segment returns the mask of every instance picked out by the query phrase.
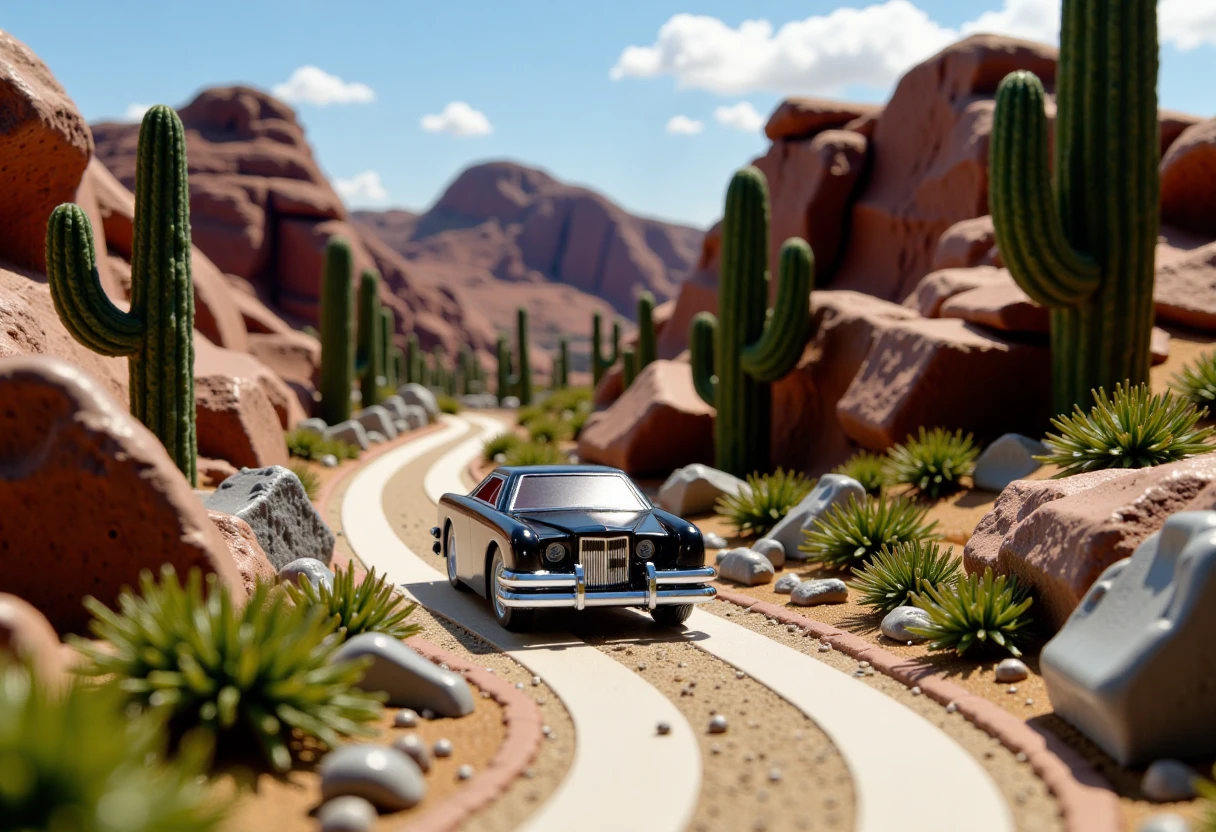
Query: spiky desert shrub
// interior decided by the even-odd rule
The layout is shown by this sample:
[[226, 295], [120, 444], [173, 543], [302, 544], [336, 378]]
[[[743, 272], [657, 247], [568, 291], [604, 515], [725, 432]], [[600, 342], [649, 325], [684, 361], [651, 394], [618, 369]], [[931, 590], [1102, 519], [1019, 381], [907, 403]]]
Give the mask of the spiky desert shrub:
[[549, 443], [528, 441], [519, 443], [505, 452], [506, 459], [504, 463], [511, 466], [560, 464], [566, 459], [556, 445]]
[[568, 423], [551, 416], [540, 416], [524, 424], [532, 440], [536, 442], [555, 442], [568, 438], [571, 432]]
[[357, 459], [361, 449], [356, 445], [341, 440], [324, 437], [313, 431], [296, 429], [286, 433], [285, 438], [289, 453], [293, 456], [319, 462], [325, 455], [332, 455], [340, 461]]
[[989, 566], [982, 576], [970, 575], [951, 586], [937, 587], [925, 585], [923, 593], [913, 593], [914, 604], [929, 613], [930, 625], [908, 629], [915, 634], [929, 639], [930, 650], [953, 650], [962, 657], [970, 648], [1002, 649], [1016, 657], [1022, 654], [1017, 645], [1032, 622], [1026, 613], [1034, 601], [1012, 575], [995, 577]]
[[552, 414], [556, 414], [570, 411], [577, 413], [581, 411], [591, 411], [594, 405], [593, 398], [593, 391], [586, 387], [571, 387], [553, 391], [543, 404], [544, 410]]
[[[1195, 789], [1203, 801], [1203, 816], [1198, 820], [1199, 826], [1196, 832], [1216, 832], [1216, 782], [1202, 777], [1196, 777], [1194, 783]], [[1216, 765], [1212, 770], [1212, 776], [1216, 779]]]
[[961, 430], [952, 433], [939, 427], [928, 432], [921, 426], [916, 437], [909, 435], [904, 443], [889, 449], [888, 474], [891, 482], [913, 486], [917, 495], [934, 500], [962, 489], [961, 478], [972, 475], [978, 452], [970, 434], [964, 435]]
[[919, 542], [924, 543], [935, 539], [936, 521], [926, 523], [927, 507], [902, 498], [889, 499], [869, 498], [859, 501], [851, 495], [847, 503], [835, 505], [809, 529], [804, 531], [804, 542], [799, 548], [810, 560], [841, 568], [868, 562], [885, 547], [890, 548], [902, 543]]
[[317, 587], [311, 581], [289, 582], [285, 584], [287, 592], [298, 606], [319, 605], [339, 620], [339, 630], [346, 639], [368, 632], [383, 633], [398, 639], [408, 638], [422, 629], [417, 625], [404, 623], [416, 608], [416, 604], [406, 602], [382, 576], [377, 577], [374, 567], [358, 582], [355, 578], [355, 566], [352, 560], [346, 568], [335, 571], [333, 589], [326, 586]]
[[716, 510], [735, 529], [738, 536], [762, 536], [770, 531], [794, 507], [809, 494], [816, 481], [800, 473], [779, 468], [775, 473], [762, 475], [752, 474], [747, 477], [748, 489], [734, 495], [727, 494], [718, 500]]
[[568, 421], [571, 431], [571, 439], [578, 439], [591, 413], [590, 409], [580, 409], [573, 412]]
[[448, 414], [456, 414], [460, 412], [461, 406], [458, 400], [450, 395], [441, 394], [436, 396], [436, 405], [440, 412]]
[[315, 500], [320, 486], [320, 480], [316, 472], [307, 466], [299, 462], [291, 462], [288, 467], [297, 477], [300, 481], [309, 500]]
[[943, 550], [938, 544], [914, 541], [880, 549], [865, 567], [852, 569], [854, 576], [853, 588], [858, 594], [858, 602], [882, 612], [889, 612], [897, 607], [911, 604], [911, 595], [927, 586], [945, 588], [957, 582], [960, 572], [959, 563], [948, 550]]
[[546, 416], [548, 412], [544, 407], [538, 404], [533, 404], [518, 409], [516, 413], [517, 422], [521, 425], [525, 425], [534, 420]]
[[512, 431], [506, 430], [492, 436], [483, 443], [482, 452], [483, 460], [492, 461], [500, 454], [506, 454], [514, 447], [526, 441]]
[[1117, 385], [1113, 397], [1101, 389], [1093, 392], [1095, 403], [1087, 415], [1077, 405], [1072, 415], [1053, 418], [1051, 423], [1059, 433], [1048, 433], [1044, 441], [1050, 453], [1037, 459], [1059, 466], [1057, 478], [1099, 469], [1153, 467], [1216, 450], [1210, 442], [1214, 429], [1197, 427], [1198, 422], [1208, 414], [1206, 408], [1200, 410], [1188, 400], [1169, 394], [1153, 394], [1147, 385], [1130, 386]]
[[159, 581], [146, 569], [141, 574], [139, 595], [126, 588], [118, 599], [118, 613], [91, 597], [84, 601], [94, 618], [89, 627], [110, 649], [80, 638], [73, 641], [88, 660], [79, 672], [93, 677], [111, 677], [138, 709], [164, 713], [175, 737], [195, 728], [212, 737], [221, 756], [259, 748], [272, 770], [289, 770], [293, 761], [287, 744], [293, 729], [333, 747], [342, 735], [371, 735], [362, 724], [378, 717], [382, 697], [355, 690], [365, 670], [366, 662], [332, 663], [332, 654], [342, 642], [337, 620], [323, 605], [295, 605], [268, 583], [259, 582], [248, 600], [240, 606], [212, 574], [204, 579], [198, 569], [191, 570], [184, 587], [171, 565], [164, 566]]
[[844, 463], [832, 471], [835, 473], [850, 477], [860, 483], [867, 493], [872, 496], [880, 496], [883, 489], [889, 482], [888, 461], [886, 457], [860, 450]]
[[1216, 352], [1209, 352], [1201, 355], [1172, 377], [1171, 386], [1185, 398], [1197, 406], [1206, 407], [1216, 402]]
[[132, 719], [122, 712], [123, 696], [116, 688], [74, 685], [62, 692], [50, 690], [24, 667], [0, 660], [0, 831], [57, 830], [76, 832], [205, 832], [217, 828], [223, 813], [199, 779], [206, 757], [205, 743], [186, 742], [172, 765], [163, 762], [164, 736], [160, 721], [150, 716]]

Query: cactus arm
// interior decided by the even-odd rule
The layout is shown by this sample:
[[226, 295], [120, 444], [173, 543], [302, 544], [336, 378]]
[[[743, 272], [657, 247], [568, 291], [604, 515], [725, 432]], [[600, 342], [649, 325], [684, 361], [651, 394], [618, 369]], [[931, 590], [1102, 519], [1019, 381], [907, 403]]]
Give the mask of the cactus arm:
[[780, 255], [780, 278], [778, 293], [773, 311], [766, 321], [762, 335], [757, 341], [744, 347], [741, 356], [741, 364], [744, 371], [759, 381], [772, 383], [779, 380], [795, 367], [811, 337], [813, 323], [809, 308], [809, 298], [814, 282], [814, 268], [813, 255], [808, 244], [803, 239], [791, 238], [783, 244]]
[[65, 204], [54, 209], [48, 223], [47, 246], [47, 274], [53, 303], [65, 326], [75, 339], [94, 352], [108, 356], [124, 356], [134, 354], [143, 343], [144, 325], [139, 319], [117, 308], [104, 293], [96, 267], [94, 242], [88, 217], [77, 205]]
[[703, 312], [695, 316], [691, 325], [690, 342], [690, 358], [695, 389], [704, 402], [712, 407], [716, 407], [717, 395], [717, 382], [714, 365], [714, 353], [717, 334], [717, 321], [713, 313]]
[[998, 87], [992, 140], [990, 174], [990, 205], [1000, 254], [1020, 287], [1035, 301], [1047, 307], [1074, 306], [1094, 293], [1100, 282], [1100, 270], [1093, 259], [1070, 246], [1052, 189], [1048, 149], [1047, 121], [1044, 109], [1045, 91], [1035, 74], [1020, 70], [1007, 76]]
[[621, 352], [622, 374], [622, 383], [624, 389], [628, 389], [632, 384], [637, 374], [637, 363], [635, 351], [631, 348], [624, 348]]

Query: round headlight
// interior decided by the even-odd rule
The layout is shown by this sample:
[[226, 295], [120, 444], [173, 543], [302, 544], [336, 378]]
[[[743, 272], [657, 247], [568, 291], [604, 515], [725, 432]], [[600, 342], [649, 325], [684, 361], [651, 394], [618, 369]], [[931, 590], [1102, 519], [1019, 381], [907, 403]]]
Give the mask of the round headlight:
[[555, 542], [548, 545], [545, 551], [545, 558], [550, 562], [555, 563], [560, 561], [565, 558], [567, 551], [565, 545], [559, 542]]
[[655, 553], [655, 544], [650, 540], [642, 540], [637, 544], [636, 551], [639, 558], [648, 559]]

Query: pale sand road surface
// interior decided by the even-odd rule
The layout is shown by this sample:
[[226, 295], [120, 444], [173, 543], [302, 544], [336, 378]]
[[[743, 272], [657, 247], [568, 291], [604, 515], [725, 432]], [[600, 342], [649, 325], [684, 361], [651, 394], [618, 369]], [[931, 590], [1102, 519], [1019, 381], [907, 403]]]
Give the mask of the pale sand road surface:
[[[459, 622], [544, 679], [565, 704], [575, 724], [576, 750], [569, 774], [554, 794], [521, 828], [534, 831], [570, 829], [573, 821], [582, 830], [635, 828], [641, 818], [649, 830], [677, 830], [685, 828], [693, 815], [700, 789], [700, 750], [687, 720], [662, 694], [595, 648], [568, 634], [518, 635], [501, 630], [483, 602], [450, 589], [445, 577], [414, 554], [396, 535], [383, 511], [383, 488], [401, 466], [469, 432], [468, 422], [445, 416], [445, 429], [379, 457], [356, 475], [343, 498], [342, 517], [347, 539], [361, 560], [385, 574], [426, 607]], [[670, 735], [660, 737], [654, 729], [658, 719], [671, 725]], [[655, 771], [664, 772], [662, 789], [655, 789]], [[629, 800], [604, 800], [604, 795], [629, 795]], [[629, 709], [620, 708], [622, 701], [633, 704]]]

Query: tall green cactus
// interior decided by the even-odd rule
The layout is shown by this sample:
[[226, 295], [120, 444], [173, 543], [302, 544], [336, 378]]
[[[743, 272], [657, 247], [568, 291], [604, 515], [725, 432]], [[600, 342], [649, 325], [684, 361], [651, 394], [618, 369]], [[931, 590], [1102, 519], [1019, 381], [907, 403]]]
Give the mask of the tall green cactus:
[[394, 346], [391, 352], [392, 377], [388, 386], [396, 389], [409, 381], [408, 376], [406, 353], [401, 348]]
[[383, 388], [395, 390], [399, 383], [395, 355], [396, 348], [394, 342], [396, 323], [395, 316], [391, 308], [381, 305], [380, 312], [380, 325], [378, 329], [378, 335], [380, 339], [380, 350], [383, 361], [382, 369], [384, 378]]
[[157, 105], [144, 115], [138, 138], [132, 256], [132, 294], [129, 313], [119, 309], [106, 297], [97, 272], [92, 231], [86, 213], [71, 203], [58, 206], [49, 218], [46, 245], [47, 272], [53, 303], [67, 330], [83, 345], [105, 356], [128, 356], [130, 412], [156, 435], [191, 484], [197, 484], [197, 452], [193, 332], [194, 308], [186, 147], [183, 126], [172, 108]]
[[353, 300], [352, 289], [353, 257], [350, 245], [345, 239], [335, 237], [328, 240], [323, 277], [320, 316], [320, 337], [322, 348], [319, 390], [321, 397], [321, 416], [328, 424], [333, 425], [351, 419], [351, 396], [355, 367], [352, 326]]
[[615, 364], [619, 357], [620, 353], [619, 343], [620, 339], [620, 323], [614, 320], [612, 328], [611, 347], [610, 351], [601, 352], [602, 317], [598, 312], [593, 314], [591, 348], [593, 383], [597, 387], [602, 377], [607, 370]]
[[496, 395], [500, 401], [512, 394], [512, 357], [510, 345], [506, 337], [501, 334], [497, 340], [496, 350], [497, 360], [497, 380]]
[[406, 383], [426, 384], [424, 355], [417, 335], [414, 331], [407, 336], [406, 359]]
[[1032, 299], [1051, 310], [1053, 398], [1057, 413], [1070, 412], [1075, 404], [1090, 404], [1092, 388], [1112, 389], [1117, 382], [1143, 383], [1149, 380], [1155, 251], [1159, 224], [1159, 135], [1156, 91], [1158, 64], [1156, 0], [1064, 0], [1056, 91], [1054, 183], [1049, 160], [1044, 88], [1037, 77], [1026, 71], [1009, 74], [998, 88], [991, 149], [990, 204], [999, 250], [1015, 281]]
[[569, 346], [568, 339], [564, 336], [559, 336], [557, 354], [553, 364], [553, 390], [564, 389], [569, 386]]
[[623, 389], [628, 389], [632, 384], [638, 372], [638, 355], [633, 348], [626, 347], [621, 349], [622, 377], [622, 383]]
[[639, 298], [637, 304], [638, 336], [635, 354], [635, 375], [640, 374], [645, 367], [657, 358], [657, 350], [655, 328], [653, 317], [655, 302], [652, 292], [644, 291]]
[[517, 343], [516, 348], [518, 373], [516, 378], [512, 379], [514, 388], [522, 406], [529, 406], [532, 402], [532, 381], [528, 341], [528, 314], [526, 308], [520, 307], [517, 311]]
[[381, 387], [384, 377], [385, 356], [381, 334], [382, 322], [380, 312], [381, 307], [378, 293], [380, 278], [374, 271], [366, 270], [361, 276], [359, 291], [358, 324], [358, 346], [356, 356], [356, 371], [359, 376], [362, 408], [379, 404]]
[[758, 169], [749, 166], [735, 173], [728, 189], [722, 232], [719, 301], [720, 320], [709, 313], [699, 313], [692, 322], [690, 342], [693, 380], [700, 397], [716, 408], [715, 439], [717, 468], [739, 477], [770, 468], [771, 385], [794, 368], [814, 330], [808, 302], [814, 281], [813, 254], [805, 241], [795, 238], [787, 239], [781, 249], [778, 294], [771, 315], [767, 307], [770, 279], [768, 265], [769, 207], [766, 179]]

